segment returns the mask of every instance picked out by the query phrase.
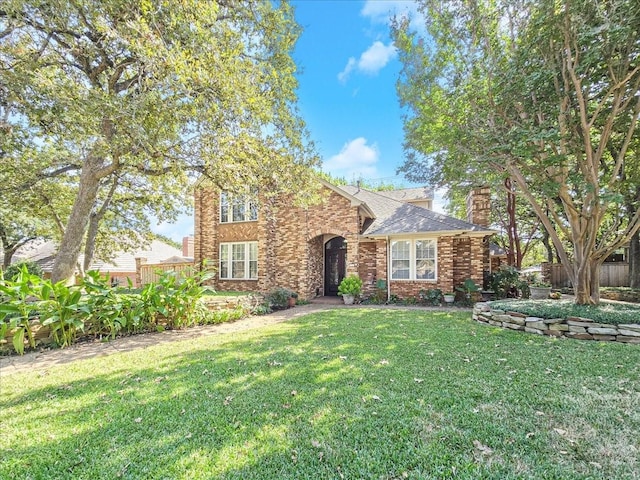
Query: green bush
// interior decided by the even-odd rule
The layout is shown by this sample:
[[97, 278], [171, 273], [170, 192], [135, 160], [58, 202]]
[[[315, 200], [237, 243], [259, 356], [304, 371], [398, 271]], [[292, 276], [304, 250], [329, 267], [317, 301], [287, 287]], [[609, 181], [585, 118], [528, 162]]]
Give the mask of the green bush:
[[43, 270], [37, 263], [29, 261], [21, 262], [10, 265], [3, 273], [4, 278], [8, 280], [12, 280], [26, 267], [28, 274], [43, 278]]
[[356, 274], [351, 274], [343, 279], [340, 284], [338, 288], [338, 295], [351, 295], [356, 296], [360, 294], [362, 289], [362, 281]]
[[418, 296], [421, 304], [426, 305], [438, 306], [441, 304], [443, 297], [443, 293], [441, 289], [435, 288], [433, 289], [424, 289], [420, 290]]
[[495, 292], [496, 298], [500, 299], [509, 298], [516, 298], [520, 296], [527, 299], [529, 296], [529, 288], [527, 282], [520, 279], [519, 273], [513, 266], [501, 266], [498, 271], [492, 273], [489, 278], [489, 282], [490, 290]]
[[268, 293], [265, 299], [271, 309], [276, 310], [280, 310], [285, 309], [289, 307], [289, 298], [297, 298], [297, 293], [289, 289], [282, 287], [276, 287]]

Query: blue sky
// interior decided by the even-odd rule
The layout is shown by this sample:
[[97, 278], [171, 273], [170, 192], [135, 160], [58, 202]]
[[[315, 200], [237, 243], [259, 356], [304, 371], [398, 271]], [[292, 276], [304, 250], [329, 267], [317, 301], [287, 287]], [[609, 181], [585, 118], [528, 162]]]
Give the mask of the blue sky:
[[[396, 176], [396, 171], [403, 161], [403, 140], [402, 113], [397, 98], [395, 86], [401, 67], [389, 34], [389, 18], [394, 13], [417, 12], [413, 1], [393, 0], [292, 0], [297, 21], [304, 30], [293, 54], [299, 69], [299, 107], [323, 163], [323, 170], [351, 181], [360, 177], [373, 181], [402, 182], [406, 186], [415, 186]], [[174, 224], [160, 224], [153, 230], [178, 240], [193, 232], [193, 217], [185, 214]], [[433, 208], [441, 211], [441, 199], [438, 194]]]

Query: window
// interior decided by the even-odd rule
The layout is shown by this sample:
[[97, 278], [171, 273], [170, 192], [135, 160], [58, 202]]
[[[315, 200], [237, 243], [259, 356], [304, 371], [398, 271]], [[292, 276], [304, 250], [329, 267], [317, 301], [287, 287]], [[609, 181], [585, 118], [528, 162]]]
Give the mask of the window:
[[220, 197], [220, 222], [223, 223], [251, 221], [256, 221], [258, 217], [258, 210], [257, 203], [248, 196], [236, 196], [234, 197], [225, 192], [221, 192]]
[[437, 255], [436, 240], [418, 239], [420, 240], [399, 240], [391, 242], [391, 279], [430, 280], [436, 280]]
[[244, 279], [257, 279], [258, 275], [257, 267], [258, 247], [257, 242], [244, 242], [240, 243], [224, 243], [220, 245], [220, 279], [233, 279], [237, 280]]

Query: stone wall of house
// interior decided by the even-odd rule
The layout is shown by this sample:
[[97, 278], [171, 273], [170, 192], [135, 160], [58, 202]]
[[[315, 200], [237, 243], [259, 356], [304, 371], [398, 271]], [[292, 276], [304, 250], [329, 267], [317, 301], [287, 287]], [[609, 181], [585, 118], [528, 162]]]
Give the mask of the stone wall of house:
[[324, 275], [324, 241], [323, 236], [317, 236], [309, 240], [308, 250], [309, 252], [309, 259], [307, 268], [308, 274], [310, 296], [322, 295], [323, 291]]
[[534, 334], [571, 338], [582, 340], [615, 341], [627, 343], [640, 344], [640, 324], [628, 324], [614, 325], [597, 323], [588, 318], [574, 317], [547, 319], [525, 315], [519, 312], [491, 309], [489, 305], [482, 303], [477, 303], [473, 311], [473, 319], [479, 322], [491, 325]]

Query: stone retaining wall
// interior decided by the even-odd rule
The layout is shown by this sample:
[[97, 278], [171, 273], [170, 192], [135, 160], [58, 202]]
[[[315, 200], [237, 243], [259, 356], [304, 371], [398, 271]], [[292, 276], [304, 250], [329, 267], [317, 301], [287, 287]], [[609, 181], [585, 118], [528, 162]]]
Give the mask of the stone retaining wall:
[[547, 319], [539, 318], [516, 312], [493, 309], [488, 305], [483, 303], [477, 303], [473, 311], [473, 319], [478, 322], [513, 330], [542, 335], [571, 338], [582, 340], [615, 341], [627, 343], [640, 344], [640, 324], [626, 324], [614, 325], [597, 323], [588, 318], [574, 317]]
[[239, 306], [251, 309], [262, 303], [264, 300], [264, 296], [257, 294], [249, 294], [247, 295], [223, 296], [206, 296], [202, 298], [203, 303], [211, 310], [217, 311], [218, 310], [234, 309]]

